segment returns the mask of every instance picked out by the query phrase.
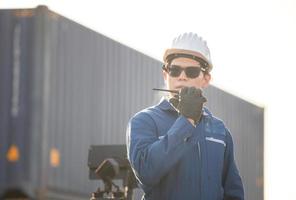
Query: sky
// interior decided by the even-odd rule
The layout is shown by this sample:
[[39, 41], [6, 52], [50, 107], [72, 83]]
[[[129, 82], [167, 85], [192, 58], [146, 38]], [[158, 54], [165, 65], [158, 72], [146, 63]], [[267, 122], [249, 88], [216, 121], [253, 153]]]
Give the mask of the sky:
[[295, 181], [296, 177], [296, 151], [295, 147], [296, 139], [295, 123], [296, 101], [295, 89], [296, 83], [295, 73], [296, 63], [295, 55], [296, 49], [296, 0], [209, 0], [205, 1], [195, 0], [151, 0], [147, 1], [133, 0], [102, 0], [98, 1], [88, 0], [0, 0], [0, 8], [31, 8], [41, 4], [46, 5], [52, 10], [96, 31], [161, 61], [165, 49], [169, 47], [173, 38], [184, 32], [195, 32], [206, 40], [211, 51], [211, 55], [214, 68], [212, 74], [212, 84], [217, 87], [264, 108], [265, 114], [265, 200], [296, 200], [296, 195]]

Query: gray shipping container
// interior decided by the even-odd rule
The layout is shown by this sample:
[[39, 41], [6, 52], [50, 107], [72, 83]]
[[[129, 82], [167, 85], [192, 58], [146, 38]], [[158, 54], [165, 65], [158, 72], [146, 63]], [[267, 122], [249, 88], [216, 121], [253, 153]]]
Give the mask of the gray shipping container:
[[[90, 195], [98, 186], [102, 186], [99, 181], [90, 181], [88, 177], [87, 156], [90, 145], [115, 144], [125, 144], [125, 130], [129, 118], [138, 111], [159, 101], [159, 93], [153, 92], [151, 88], [164, 86], [161, 74], [161, 62], [145, 55], [96, 32], [82, 26], [43, 7], [32, 9], [0, 10], [0, 191], [1, 195], [9, 190], [20, 191], [35, 199], [89, 199]], [[263, 135], [264, 113], [263, 109], [225, 92], [211, 85], [205, 92], [208, 99], [207, 105], [216, 116], [223, 119], [232, 133], [235, 145], [236, 159], [245, 185], [246, 199], [255, 200], [263, 200]]]

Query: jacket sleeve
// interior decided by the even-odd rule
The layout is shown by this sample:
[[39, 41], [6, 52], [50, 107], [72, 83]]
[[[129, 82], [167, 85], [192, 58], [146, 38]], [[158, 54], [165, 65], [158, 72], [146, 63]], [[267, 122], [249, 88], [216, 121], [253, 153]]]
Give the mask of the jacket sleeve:
[[236, 165], [234, 157], [234, 152], [233, 141], [231, 136], [228, 130], [226, 131], [227, 143], [225, 156], [224, 167], [223, 176], [224, 196], [224, 200], [244, 200], [244, 192], [242, 180]]
[[182, 116], [179, 117], [168, 131], [162, 138], [158, 138], [156, 125], [154, 120], [146, 113], [140, 113], [132, 118], [128, 124], [127, 133], [127, 147], [128, 157], [134, 172], [141, 184], [148, 186], [152, 186], [158, 183], [163, 176], [174, 166], [186, 151], [189, 148], [186, 145], [187, 138], [191, 136], [194, 128], [187, 119]]

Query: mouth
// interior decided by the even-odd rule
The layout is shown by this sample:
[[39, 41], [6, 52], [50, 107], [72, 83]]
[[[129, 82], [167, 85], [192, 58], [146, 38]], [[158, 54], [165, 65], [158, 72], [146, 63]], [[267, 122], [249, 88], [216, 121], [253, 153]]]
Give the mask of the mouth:
[[180, 86], [175, 87], [175, 91], [176, 90], [180, 91], [183, 87], [186, 87], [182, 85]]

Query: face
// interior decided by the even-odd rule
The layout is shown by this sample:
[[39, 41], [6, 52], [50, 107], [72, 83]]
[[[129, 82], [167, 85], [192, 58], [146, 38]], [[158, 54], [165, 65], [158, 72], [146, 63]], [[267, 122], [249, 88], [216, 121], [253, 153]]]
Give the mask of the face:
[[[184, 87], [191, 87], [202, 88], [200, 89], [206, 88], [209, 84], [211, 78], [210, 74], [206, 74], [201, 71], [198, 77], [194, 78], [190, 78], [186, 76], [184, 69], [178, 77], [173, 77], [168, 74], [168, 72], [164, 71], [163, 70], [163, 75], [166, 85], [167, 89], [172, 90], [179, 90]], [[189, 67], [200, 67], [200, 63], [195, 60], [188, 58], [184, 58], [180, 57], [173, 60], [170, 66], [179, 66], [183, 69]]]

